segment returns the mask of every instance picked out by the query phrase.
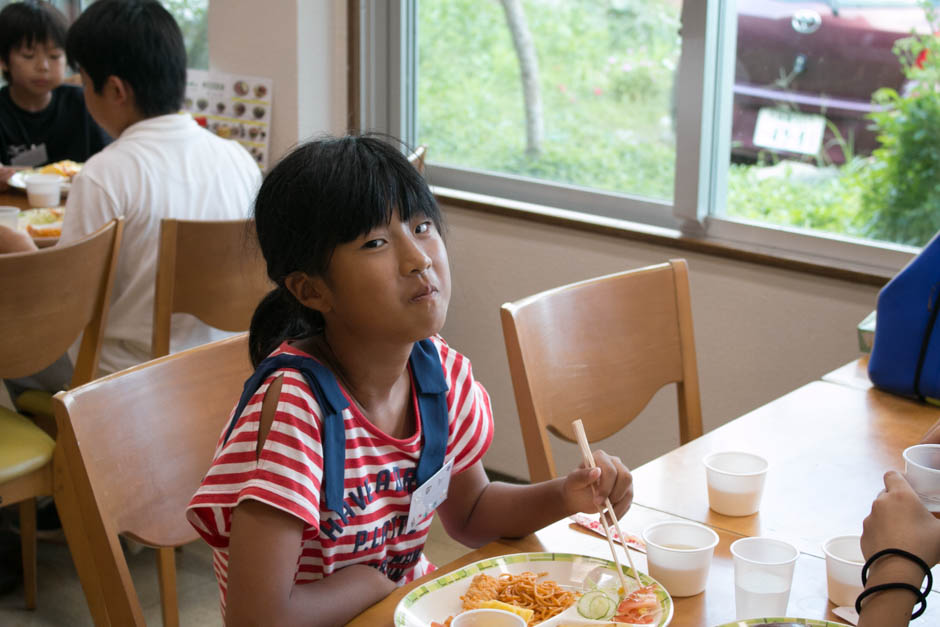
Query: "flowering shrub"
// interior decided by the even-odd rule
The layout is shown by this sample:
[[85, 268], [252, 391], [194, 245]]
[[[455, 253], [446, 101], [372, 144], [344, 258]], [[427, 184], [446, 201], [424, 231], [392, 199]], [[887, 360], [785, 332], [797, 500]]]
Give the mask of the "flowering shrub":
[[[900, 93], [890, 88], [879, 89], [874, 95], [874, 101], [884, 106], [883, 110], [872, 113], [871, 117], [879, 131], [880, 147], [874, 151], [865, 182], [861, 209], [858, 218], [866, 235], [873, 238], [920, 246], [926, 243], [940, 228], [940, 33], [936, 36], [916, 35], [898, 41], [894, 49], [903, 66], [909, 84]], [[935, 11], [927, 8], [927, 14], [934, 31], [940, 32], [940, 22]]]

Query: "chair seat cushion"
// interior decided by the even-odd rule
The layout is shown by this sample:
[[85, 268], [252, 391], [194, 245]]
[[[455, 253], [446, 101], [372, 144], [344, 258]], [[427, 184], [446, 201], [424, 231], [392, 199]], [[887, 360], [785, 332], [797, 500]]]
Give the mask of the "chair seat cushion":
[[0, 484], [27, 474], [43, 466], [51, 460], [55, 444], [53, 439], [27, 418], [6, 408], [0, 407]]
[[26, 414], [47, 416], [51, 418], [53, 415], [52, 394], [45, 391], [33, 389], [29, 389], [18, 395], [14, 402], [19, 411]]

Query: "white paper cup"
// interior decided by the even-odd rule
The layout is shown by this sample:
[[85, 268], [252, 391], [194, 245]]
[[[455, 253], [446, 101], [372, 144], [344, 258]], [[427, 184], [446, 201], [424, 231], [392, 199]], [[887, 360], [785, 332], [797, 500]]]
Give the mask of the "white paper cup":
[[676, 597], [692, 596], [701, 593], [705, 588], [714, 551], [719, 539], [715, 532], [701, 524], [685, 521], [665, 521], [650, 525], [643, 530], [643, 537], [647, 546], [647, 558], [650, 575], [664, 586], [671, 596]]
[[936, 516], [940, 511], [940, 444], [920, 444], [904, 449], [903, 456], [905, 463], [905, 477], [926, 508]]
[[758, 455], [745, 452], [729, 451], [709, 454], [703, 461], [705, 466], [710, 509], [718, 513], [729, 516], [744, 516], [753, 514], [758, 511], [769, 464], [766, 459]]
[[831, 538], [821, 545], [826, 558], [827, 586], [829, 599], [837, 606], [853, 606], [858, 595], [862, 592], [861, 573], [865, 561], [860, 545], [860, 535], [848, 535]]
[[740, 620], [752, 618], [785, 616], [795, 563], [800, 553], [792, 544], [778, 540], [760, 537], [748, 537], [737, 540], [730, 547], [734, 563], [736, 619]]
[[0, 225], [5, 226], [14, 230], [18, 229], [18, 222], [20, 210], [18, 207], [10, 206], [0, 206]]
[[29, 204], [33, 207], [57, 207], [60, 203], [62, 185], [65, 179], [61, 176], [53, 174], [33, 174], [25, 176], [25, 182]]
[[476, 609], [466, 611], [459, 614], [454, 617], [451, 623], [451, 627], [526, 627], [526, 623], [524, 619], [518, 615], [504, 610], [496, 609]]

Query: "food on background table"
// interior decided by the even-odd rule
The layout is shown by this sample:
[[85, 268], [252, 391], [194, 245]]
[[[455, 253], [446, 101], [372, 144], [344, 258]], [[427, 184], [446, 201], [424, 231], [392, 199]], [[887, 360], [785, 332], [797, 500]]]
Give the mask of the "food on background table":
[[64, 177], [70, 180], [82, 170], [82, 164], [69, 160], [63, 160], [49, 164], [39, 169], [39, 173], [44, 174], [56, 174]]
[[32, 237], [36, 238], [43, 237], [61, 237], [62, 219], [64, 212], [61, 208], [51, 208], [49, 209], [32, 209], [24, 211], [20, 214], [21, 227]]

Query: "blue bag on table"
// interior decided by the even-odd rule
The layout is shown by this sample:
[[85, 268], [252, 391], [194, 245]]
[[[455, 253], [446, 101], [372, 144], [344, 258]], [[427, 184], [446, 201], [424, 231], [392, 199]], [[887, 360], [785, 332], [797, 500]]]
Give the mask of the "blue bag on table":
[[869, 363], [869, 376], [873, 384], [880, 388], [900, 395], [937, 402], [940, 397], [940, 333], [938, 315], [940, 308], [940, 233], [938, 233], [911, 262], [900, 271], [879, 293], [877, 305], [877, 320], [873, 346]]

